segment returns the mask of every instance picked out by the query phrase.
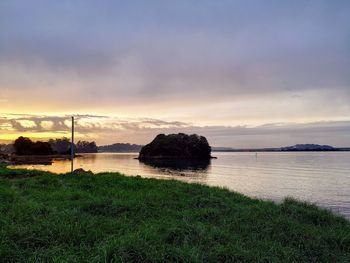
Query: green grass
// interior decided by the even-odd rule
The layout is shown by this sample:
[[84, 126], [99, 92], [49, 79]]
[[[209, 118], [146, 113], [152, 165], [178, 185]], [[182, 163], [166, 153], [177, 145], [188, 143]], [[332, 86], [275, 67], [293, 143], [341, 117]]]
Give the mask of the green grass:
[[[223, 189], [193, 184], [188, 184], [177, 181], [147, 179], [123, 176], [117, 173], [67, 175], [55, 175], [45, 172], [21, 170], [10, 170], [0, 166], [0, 262], [162, 262], [166, 261], [187, 262], [221, 262], [225, 261], [238, 262], [350, 262], [350, 222], [341, 217], [311, 205], [289, 199], [278, 205], [271, 202], [254, 199]], [[37, 174], [41, 176], [30, 177]]]

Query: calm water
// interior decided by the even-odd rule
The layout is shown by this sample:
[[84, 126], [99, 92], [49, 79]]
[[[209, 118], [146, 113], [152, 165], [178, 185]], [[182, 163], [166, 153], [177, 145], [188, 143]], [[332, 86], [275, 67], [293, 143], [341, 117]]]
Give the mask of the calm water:
[[[171, 178], [189, 182], [196, 182], [209, 185], [226, 187], [230, 189], [250, 196], [278, 201], [288, 196], [311, 202], [344, 215], [350, 219], [350, 152], [307, 152], [295, 153], [291, 152], [285, 153], [258, 153], [256, 157], [255, 153], [224, 153], [214, 152], [218, 159], [214, 159], [207, 163], [180, 163], [176, 162], [160, 163], [150, 163], [146, 164], [134, 159], [137, 155], [128, 153], [123, 154], [117, 153], [84, 154], [81, 158], [75, 159], [75, 168], [83, 168], [94, 172], [109, 171], [118, 171], [127, 175], [139, 175], [152, 178]], [[49, 166], [39, 165], [21, 167], [40, 169], [55, 172], [70, 172], [70, 161], [54, 161], [53, 165]]]

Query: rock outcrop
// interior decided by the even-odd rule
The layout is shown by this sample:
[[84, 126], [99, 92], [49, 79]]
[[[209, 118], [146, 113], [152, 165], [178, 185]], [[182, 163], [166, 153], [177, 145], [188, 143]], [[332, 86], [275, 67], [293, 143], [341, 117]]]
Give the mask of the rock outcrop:
[[195, 134], [189, 135], [182, 133], [177, 134], [168, 134], [170, 135], [161, 134], [157, 135], [153, 141], [142, 148], [139, 154], [139, 159], [143, 160], [152, 159], [171, 159], [194, 160], [207, 160], [211, 158], [211, 148], [206, 138]]

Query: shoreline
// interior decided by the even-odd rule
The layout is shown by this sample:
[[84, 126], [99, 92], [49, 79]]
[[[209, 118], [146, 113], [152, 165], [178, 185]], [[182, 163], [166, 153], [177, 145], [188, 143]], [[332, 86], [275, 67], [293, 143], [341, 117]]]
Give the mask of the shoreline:
[[[214, 185], [207, 184], [199, 182], [193, 182], [181, 180], [185, 175], [180, 175], [168, 177], [158, 176], [160, 177], [151, 177], [139, 175], [124, 174], [118, 171], [105, 171], [93, 172], [89, 170], [85, 170], [82, 168], [78, 168], [73, 171], [73, 174], [85, 174], [94, 175], [107, 174], [112, 175], [114, 174], [132, 178], [135, 177], [144, 179], [173, 181], [177, 181], [188, 184], [201, 185], [209, 187], [224, 189], [231, 192], [240, 194], [252, 199], [257, 199], [262, 201], [271, 202], [277, 204], [281, 204], [286, 199], [290, 198], [296, 201], [301, 203], [305, 203], [309, 205], [314, 206], [322, 210], [325, 210], [337, 216], [342, 217], [350, 222], [350, 217], [337, 211], [333, 210], [329, 207], [325, 205], [321, 205], [316, 201], [311, 201], [300, 199], [296, 197], [290, 196], [286, 196], [283, 198], [276, 198], [278, 199], [271, 198], [267, 198], [251, 195], [244, 193], [228, 188], [224, 186]], [[6, 169], [14, 171], [25, 171], [25, 175], [18, 178], [34, 177], [39, 176], [43, 174], [52, 174], [60, 176], [66, 175], [70, 175], [70, 172], [53, 172], [48, 170], [44, 170], [32, 168], [11, 167], [13, 165], [8, 165], [9, 167], [6, 167], [7, 165], [3, 165]], [[14, 177], [4, 177], [10, 179], [17, 179]], [[0, 162], [0, 168], [2, 167]], [[0, 179], [2, 177], [0, 173]]]
[[[1, 155], [0, 156], [0, 164], [2, 163], [6, 165], [51, 165], [54, 159], [55, 160], [67, 160], [71, 159], [70, 155], [64, 154], [42, 155], [21, 155], [7, 154], [3, 154]], [[74, 159], [81, 156], [80, 155], [75, 155]]]
[[[107, 172], [120, 172], [130, 176], [138, 174], [144, 177], [162, 179], [174, 179], [182, 181], [200, 183], [213, 186], [226, 187], [230, 189], [250, 196], [279, 202], [288, 196], [326, 208], [344, 216], [350, 220], [350, 209], [344, 185], [348, 184], [346, 171], [350, 169], [348, 162], [349, 155], [341, 153], [313, 153], [260, 153], [256, 159], [253, 153], [229, 153], [216, 153], [219, 159], [210, 163], [185, 161], [159, 161], [141, 162], [133, 158], [138, 156], [125, 153], [120, 153], [124, 156], [112, 156], [117, 153], [107, 154], [106, 158], [101, 154], [84, 154], [82, 158], [76, 159], [74, 167], [92, 171], [96, 173]], [[45, 170], [57, 173], [63, 173], [70, 172], [70, 160], [54, 161], [52, 165], [21, 165], [9, 166], [9, 168], [21, 168]], [[319, 165], [309, 165], [304, 160], [304, 156]], [[289, 163], [290, 156], [297, 158], [294, 162]], [[299, 183], [299, 179], [306, 180], [306, 185]], [[327, 165], [329, 160], [333, 160], [332, 166]], [[334, 191], [338, 192], [337, 196], [332, 195]], [[260, 187], [259, 182], [264, 182]], [[328, 189], [327, 193], [322, 189]], [[260, 175], [258, 170], [263, 171]], [[239, 167], [245, 166], [243, 170]]]

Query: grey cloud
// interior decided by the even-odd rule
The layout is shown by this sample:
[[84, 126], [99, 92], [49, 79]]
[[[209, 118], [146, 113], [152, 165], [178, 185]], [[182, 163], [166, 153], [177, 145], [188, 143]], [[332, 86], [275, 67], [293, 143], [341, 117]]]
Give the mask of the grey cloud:
[[[149, 3], [124, 3], [120, 1], [93, 2], [89, 1], [75, 1], [75, 3], [50, 1], [35, 1], [28, 3], [13, 1], [2, 1], [2, 27], [0, 31], [0, 54], [4, 65], [19, 64], [23, 72], [9, 79], [6, 84], [19, 82], [23, 87], [28, 80], [24, 78], [21, 84], [21, 75], [36, 67], [38, 72], [46, 71], [57, 75], [56, 79], [49, 73], [47, 77], [58, 85], [51, 85], [49, 80], [45, 81], [46, 89], [58, 89], [66, 84], [60, 81], [69, 75], [82, 85], [82, 97], [93, 97], [97, 88], [101, 90], [100, 97], [128, 97], [146, 99], [181, 97], [185, 91], [187, 97], [210, 96], [223, 93], [227, 96], [265, 92], [281, 91], [286, 88], [298, 90], [326, 88], [341, 89], [349, 89], [350, 77], [350, 56], [349, 19], [350, 4], [345, 1], [330, 2], [326, 1], [298, 1], [291, 3], [270, 0], [266, 2], [253, 1], [249, 4], [244, 1], [190, 1], [179, 1], [168, 3], [161, 1], [153, 1]], [[46, 77], [32, 72], [31, 77], [41, 79]], [[2, 79], [9, 75], [5, 71]], [[26, 27], [21, 27], [25, 21]]]
[[[197, 133], [206, 136], [211, 144], [215, 146], [230, 146], [238, 148], [271, 147], [279, 147], [287, 145], [293, 145], [299, 143], [309, 143], [328, 144], [336, 146], [350, 146], [346, 142], [350, 142], [350, 121], [338, 122], [330, 122], [299, 124], [292, 123], [280, 125], [264, 125], [250, 128], [240, 126], [236, 127], [222, 126], [208, 126], [202, 127], [194, 126], [166, 129], [144, 129], [142, 133], [138, 137], [134, 135], [134, 138], [137, 138], [139, 143], [145, 143], [145, 139], [150, 140], [158, 133], [174, 133], [178, 132], [193, 133]], [[127, 135], [121, 137], [126, 139]]]
[[[110, 132], [121, 130], [134, 130], [151, 129], [153, 128], [147, 128], [151, 125], [154, 128], [161, 127], [174, 128], [185, 127], [190, 125], [186, 123], [177, 121], [166, 121], [148, 118], [132, 119], [120, 119], [101, 115], [81, 114], [79, 115], [74, 115], [77, 131], [81, 133], [98, 133], [99, 131]], [[70, 131], [70, 121], [71, 116], [49, 116], [25, 114], [7, 114], [7, 117], [0, 117], [0, 125], [10, 125], [12, 129], [22, 132], [45, 132], [49, 131], [58, 132]], [[33, 127], [27, 127], [21, 124], [24, 121], [29, 121], [35, 124]], [[53, 125], [49, 128], [42, 127], [42, 122], [46, 121], [51, 122]]]
[[[62, 132], [69, 130], [70, 126], [65, 123], [66, 121], [70, 121], [71, 116], [47, 116], [43, 115], [21, 114], [2, 114], [8, 117], [0, 117], [0, 124], [6, 125], [17, 131], [24, 132], [30, 131], [33, 132], [45, 132], [49, 131]], [[75, 120], [78, 122], [84, 119], [107, 119], [107, 116], [95, 115], [86, 114], [86, 115], [80, 114], [82, 115], [75, 115]], [[27, 127], [21, 124], [22, 121], [29, 121], [35, 124], [33, 127]], [[42, 122], [46, 121], [51, 122], [53, 127], [47, 128], [43, 127]]]
[[[86, 136], [90, 138], [96, 137], [97, 142], [100, 144], [118, 142], [125, 142], [146, 143], [159, 133], [175, 133], [179, 132], [192, 133], [197, 133], [206, 136], [212, 145], [219, 146], [228, 146], [244, 148], [253, 147], [277, 147], [285, 145], [300, 143], [308, 143], [331, 144], [335, 146], [350, 146], [343, 143], [350, 140], [350, 121], [330, 121], [306, 123], [274, 123], [262, 125], [254, 127], [240, 126], [199, 126], [188, 123], [173, 121], [167, 121], [152, 119], [122, 119], [113, 117], [86, 115], [80, 115], [77, 119], [76, 129], [80, 137]], [[60, 132], [69, 131], [70, 128], [63, 121], [69, 120], [68, 116], [27, 116], [18, 118], [4, 117], [0, 117], [0, 126], [10, 124], [13, 129], [20, 132], [35, 132], [39, 133], [48, 131], [39, 125], [43, 121], [51, 121], [55, 124], [48, 130], [56, 133], [59, 138]], [[38, 126], [30, 128], [24, 127], [20, 124], [20, 120], [34, 121]], [[94, 118], [93, 123], [86, 122], [87, 120]]]

